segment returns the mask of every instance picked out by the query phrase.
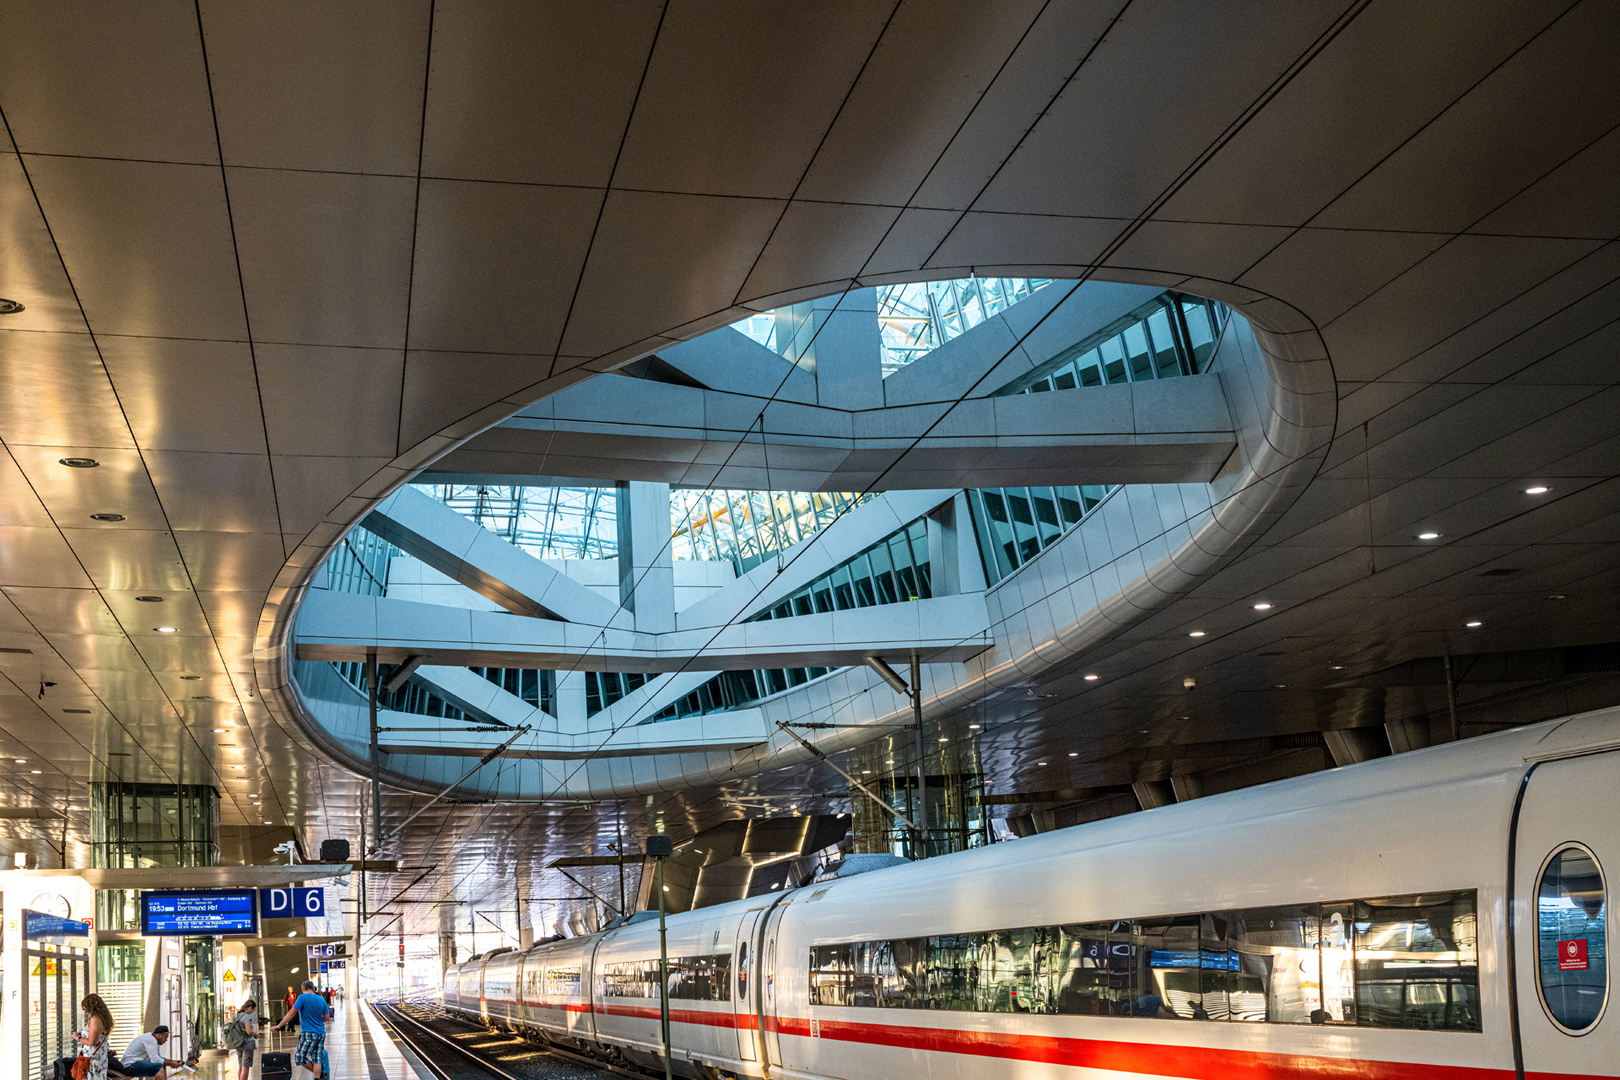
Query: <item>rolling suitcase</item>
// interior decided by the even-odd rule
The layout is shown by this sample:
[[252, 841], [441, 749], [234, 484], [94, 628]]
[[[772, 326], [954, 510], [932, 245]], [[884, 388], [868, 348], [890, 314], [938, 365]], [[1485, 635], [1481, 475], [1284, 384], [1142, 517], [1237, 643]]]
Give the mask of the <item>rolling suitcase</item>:
[[287, 1052], [260, 1052], [260, 1072], [262, 1080], [291, 1080], [293, 1073], [292, 1055]]

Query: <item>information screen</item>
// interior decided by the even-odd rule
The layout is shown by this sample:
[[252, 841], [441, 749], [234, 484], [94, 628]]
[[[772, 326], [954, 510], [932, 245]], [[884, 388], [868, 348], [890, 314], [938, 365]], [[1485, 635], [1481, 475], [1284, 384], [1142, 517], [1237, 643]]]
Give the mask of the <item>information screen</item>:
[[142, 898], [142, 934], [146, 936], [212, 935], [258, 935], [258, 923], [253, 889], [234, 889], [179, 892], [145, 892]]

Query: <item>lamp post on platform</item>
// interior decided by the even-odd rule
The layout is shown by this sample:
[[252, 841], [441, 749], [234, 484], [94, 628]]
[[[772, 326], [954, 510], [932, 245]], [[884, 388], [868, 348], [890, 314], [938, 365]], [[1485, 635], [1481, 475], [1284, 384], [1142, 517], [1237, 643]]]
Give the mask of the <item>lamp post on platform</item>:
[[672, 1070], [666, 918], [666, 905], [664, 891], [664, 860], [673, 854], [673, 841], [668, 835], [656, 834], [648, 837], [645, 843], [645, 854], [655, 860], [655, 879], [654, 886], [658, 899], [660, 954], [660, 995], [664, 1069], [666, 1080], [672, 1080]]

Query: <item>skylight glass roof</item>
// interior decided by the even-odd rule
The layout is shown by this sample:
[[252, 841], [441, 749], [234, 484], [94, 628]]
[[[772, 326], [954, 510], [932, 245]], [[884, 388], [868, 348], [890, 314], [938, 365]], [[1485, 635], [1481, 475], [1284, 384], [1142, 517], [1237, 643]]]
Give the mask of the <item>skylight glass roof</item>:
[[[911, 283], [878, 287], [875, 291], [877, 316], [880, 326], [883, 373], [885, 377], [916, 360], [1044, 287], [1052, 279], [994, 278], [971, 278]], [[812, 351], [815, 325], [813, 305], [804, 303], [760, 313], [736, 323], [732, 326], [765, 347], [795, 361]]]
[[616, 493], [614, 487], [559, 487], [458, 484], [420, 484], [412, 485], [535, 557], [555, 559], [605, 559], [617, 556]]

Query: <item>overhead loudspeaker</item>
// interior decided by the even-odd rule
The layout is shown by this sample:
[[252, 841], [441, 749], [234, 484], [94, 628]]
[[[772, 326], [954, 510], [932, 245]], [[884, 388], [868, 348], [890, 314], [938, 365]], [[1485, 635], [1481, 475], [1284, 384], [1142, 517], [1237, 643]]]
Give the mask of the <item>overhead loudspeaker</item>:
[[322, 842], [319, 855], [321, 863], [342, 863], [350, 861], [351, 843], [345, 839], [327, 839]]

